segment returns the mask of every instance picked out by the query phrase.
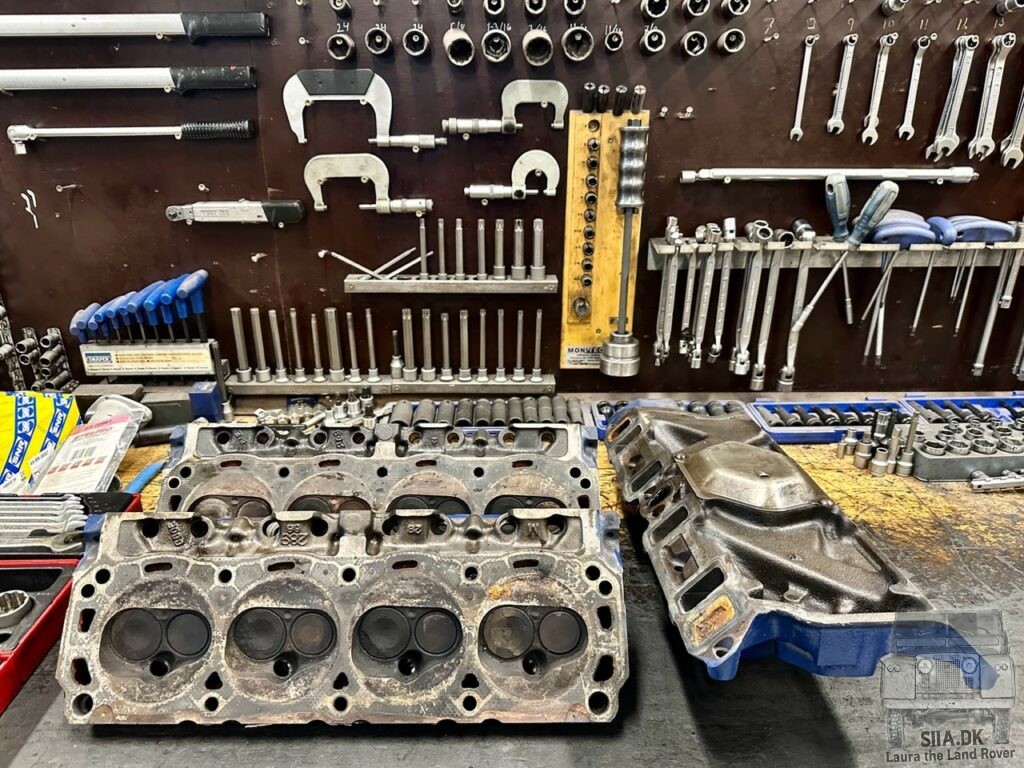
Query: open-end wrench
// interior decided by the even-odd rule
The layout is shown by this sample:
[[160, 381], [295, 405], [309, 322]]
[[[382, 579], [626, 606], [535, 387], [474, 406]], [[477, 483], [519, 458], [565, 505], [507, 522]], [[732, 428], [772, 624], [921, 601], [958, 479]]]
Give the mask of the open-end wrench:
[[980, 160], [988, 157], [995, 150], [996, 144], [993, 138], [994, 123], [998, 106], [1007, 57], [1015, 45], [1016, 37], [1014, 33], [1006, 33], [992, 38], [991, 43], [992, 48], [987, 68], [974, 138], [968, 144], [969, 157]]
[[756, 358], [752, 371], [750, 386], [751, 391], [763, 391], [766, 369], [766, 356], [777, 292], [777, 288], [783, 254], [777, 250], [769, 255], [770, 264], [765, 296], [763, 305], [757, 345]]
[[741, 320], [739, 331], [735, 367], [735, 373], [740, 376], [749, 373], [750, 363], [750, 354], [749, 349], [755, 312], [759, 291], [761, 273], [763, 265], [763, 252], [759, 250], [749, 256], [746, 269], [747, 277], [745, 284], [746, 290], [743, 297]]
[[800, 141], [803, 135], [802, 123], [804, 106], [807, 87], [813, 47], [820, 35], [815, 34], [805, 37], [800, 83], [798, 87], [797, 102], [793, 126], [790, 132], [790, 141]]
[[701, 269], [701, 280], [699, 289], [694, 331], [690, 355], [691, 368], [700, 368], [702, 363], [702, 349], [706, 328], [717, 258], [716, 251], [712, 251], [705, 259]]
[[916, 39], [916, 49], [907, 91], [906, 103], [903, 120], [898, 129], [897, 135], [901, 140], [908, 141], [912, 138], [915, 132], [913, 125], [916, 106], [916, 102], [923, 65], [924, 55], [937, 35], [933, 33], [932, 35], [922, 35]]
[[844, 130], [843, 114], [852, 70], [855, 48], [859, 38], [857, 34], [851, 34], [844, 37], [843, 42], [844, 49], [840, 66], [838, 83], [836, 88], [832, 115], [826, 124], [827, 133], [838, 134]]
[[949, 156], [961, 142], [957, 132], [957, 126], [964, 96], [969, 79], [969, 75], [974, 53], [980, 43], [977, 35], [964, 35], [957, 38], [955, 45], [956, 50], [951, 77], [950, 85], [934, 141], [926, 148], [926, 158], [937, 161]]
[[1022, 90], [1015, 118], [1011, 132], [1000, 144], [1001, 153], [1001, 164], [1006, 168], [1016, 169], [1024, 159], [1024, 150], [1022, 150], [1022, 140], [1024, 140], [1024, 90]]
[[872, 145], [877, 142], [878, 136], [879, 114], [884, 87], [890, 50], [898, 39], [898, 33], [893, 32], [882, 37], [879, 42], [879, 51], [877, 56], [868, 112], [864, 119], [864, 129], [861, 135], [862, 142], [868, 145]]

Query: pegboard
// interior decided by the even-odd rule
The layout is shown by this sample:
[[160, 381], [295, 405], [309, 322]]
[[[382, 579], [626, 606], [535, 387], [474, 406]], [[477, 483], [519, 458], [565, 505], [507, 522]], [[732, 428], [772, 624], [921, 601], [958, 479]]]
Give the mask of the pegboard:
[[[904, 12], [885, 18], [878, 0], [754, 0], [745, 16], [727, 21], [714, 1], [706, 16], [688, 20], [677, 1], [657, 24], [668, 36], [664, 51], [645, 57], [636, 44], [645, 25], [637, 0], [589, 0], [580, 20], [594, 32], [598, 44], [588, 61], [570, 64], [556, 43], [569, 24], [561, 2], [550, 0], [542, 17], [557, 45], [551, 64], [527, 67], [519, 44], [529, 25], [520, 0], [509, 0], [505, 17], [514, 52], [502, 65], [487, 64], [478, 52], [487, 21], [480, 0], [466, 0], [461, 22], [479, 47], [471, 66], [454, 68], [444, 56], [440, 38], [452, 22], [444, 0], [352, 0], [351, 33], [359, 45], [355, 61], [340, 65], [327, 55], [326, 42], [340, 22], [325, 0], [189, 0], [51, 0], [46, 13], [264, 11], [272, 18], [270, 39], [189, 42], [131, 39], [0, 40], [0, 68], [253, 65], [260, 85], [256, 91], [208, 91], [183, 97], [153, 91], [35, 92], [0, 97], [2, 125], [168, 125], [190, 120], [258, 120], [255, 140], [209, 143], [143, 139], [38, 141], [23, 158], [0, 147], [0, 286], [15, 327], [65, 325], [76, 309], [187, 269], [209, 270], [209, 326], [233, 358], [228, 307], [297, 308], [304, 315], [331, 305], [359, 316], [372, 307], [380, 358], [404, 307], [503, 308], [558, 316], [561, 296], [413, 297], [344, 294], [345, 266], [316, 254], [330, 248], [373, 268], [418, 243], [416, 217], [359, 211], [371, 193], [356, 181], [336, 181], [325, 187], [328, 211], [314, 212], [301, 176], [307, 159], [321, 153], [374, 152], [389, 166], [392, 196], [430, 196], [436, 207], [428, 220], [464, 218], [470, 232], [476, 220], [544, 218], [548, 273], [562, 274], [563, 197], [480, 203], [462, 195], [468, 183], [506, 181], [514, 159], [530, 148], [546, 149], [565, 164], [568, 134], [552, 130], [546, 112], [523, 107], [518, 134], [451, 138], [449, 146], [421, 152], [371, 147], [373, 112], [353, 105], [319, 104], [305, 112], [308, 145], [298, 144], [284, 115], [280, 90], [299, 68], [370, 67], [386, 79], [394, 95], [393, 133], [440, 133], [446, 117], [497, 117], [503, 85], [519, 77], [557, 78], [565, 83], [577, 108], [582, 83], [645, 84], [652, 115], [642, 241], [663, 231], [666, 215], [678, 215], [683, 231], [732, 215], [741, 223], [761, 217], [782, 228], [803, 216], [822, 232], [828, 224], [819, 185], [805, 183], [678, 184], [679, 171], [711, 166], [922, 165], [948, 88], [953, 42], [960, 33], [981, 36], [961, 119], [962, 144], [948, 163], [977, 166], [981, 178], [966, 186], [905, 184], [897, 206], [933, 216], [970, 212], [1008, 220], [1021, 216], [1020, 171], [1002, 169], [996, 156], [975, 164], [967, 160], [992, 35], [1022, 31], [1023, 13], [1001, 19], [993, 11], [996, 0], [911, 0]], [[979, 270], [961, 336], [950, 335], [955, 312], [945, 301], [953, 270], [936, 273], [921, 328], [913, 339], [900, 331], [909, 325], [922, 274], [898, 269], [890, 291], [885, 368], [861, 367], [859, 353], [867, 329], [845, 326], [836, 287], [823, 299], [801, 342], [797, 389], [1012, 388], [1009, 366], [1024, 323], [1021, 299], [999, 317], [984, 376], [969, 375], [996, 270]], [[543, 363], [565, 391], [745, 389], [746, 379], [730, 375], [723, 360], [693, 372], [677, 355], [656, 369], [651, 351], [660, 274], [639, 270], [635, 330], [642, 343], [641, 374], [627, 381], [611, 381], [592, 371], [560, 371], [557, 325], [544, 336]], [[309, 211], [304, 222], [278, 231], [263, 226], [174, 224], [163, 216], [166, 205], [244, 198], [303, 198]], [[890, 57], [878, 144], [866, 148], [859, 140], [880, 36], [894, 30], [901, 36]], [[935, 33], [936, 39], [926, 58], [917, 105], [917, 135], [908, 143], [896, 138], [917, 35]], [[844, 35], [859, 34], [843, 134], [826, 134]], [[1024, 80], [1021, 42], [1009, 58], [995, 131], [998, 140], [1009, 131]], [[818, 33], [800, 143], [789, 141], [805, 35]], [[398, 49], [388, 58], [369, 55], [362, 36], [377, 23], [386, 24]], [[400, 36], [418, 22], [433, 42], [429, 54], [416, 60], [401, 50]], [[704, 30], [713, 44], [705, 55], [685, 60], [677, 45], [684, 31]], [[714, 39], [733, 26], [747, 35], [744, 50], [728, 57], [715, 50]], [[879, 275], [853, 269], [853, 301], [863, 307]], [[616, 25], [625, 33], [622, 51], [606, 55], [601, 42], [607, 27]], [[785, 343], [779, 322], [769, 347], [768, 371], [781, 366]], [[779, 317], [788, 316], [794, 276], [783, 272], [778, 295]], [[7, 0], [3, 13], [38, 13], [37, 2]], [[852, 184], [855, 207], [867, 197], [871, 184]], [[736, 309], [740, 280], [733, 280], [729, 325]], [[35, 202], [30, 213], [22, 196], [31, 189]]]

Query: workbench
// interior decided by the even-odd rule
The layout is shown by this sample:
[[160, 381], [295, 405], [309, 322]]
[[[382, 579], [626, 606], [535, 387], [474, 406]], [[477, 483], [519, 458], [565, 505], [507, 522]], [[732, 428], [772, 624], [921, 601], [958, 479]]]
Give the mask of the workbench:
[[[744, 662], [734, 682], [713, 682], [701, 664], [687, 655], [664, 607], [663, 596], [640, 548], [641, 521], [626, 513], [622, 542], [630, 648], [630, 678], [622, 693], [619, 718], [610, 726], [487, 725], [479, 727], [381, 727], [331, 728], [318, 725], [253, 729], [237, 727], [131, 727], [88, 730], [69, 727], [63, 716], [63, 698], [53, 674], [57, 651], [53, 651], [0, 720], [0, 765], [20, 766], [212, 765], [221, 767], [386, 765], [402, 763], [418, 766], [688, 766], [878, 766], [887, 763], [885, 728], [877, 678], [817, 678], [774, 660]], [[834, 446], [789, 446], [785, 448], [851, 516], [869, 531], [882, 548], [939, 608], [1001, 608], [1012, 651], [1020, 664], [1024, 647], [1024, 497], [1016, 494], [972, 494], [965, 484], [928, 484], [891, 475], [877, 479], [836, 458]], [[1012, 766], [1024, 764], [1024, 708], [1018, 707], [1011, 728], [1012, 757], [977, 765]], [[126, 479], [163, 454], [166, 448], [133, 449], [121, 468]], [[605, 460], [602, 472], [602, 500], [607, 507], [618, 505], [613, 473]], [[159, 481], [151, 483], [144, 498], [151, 502]]]

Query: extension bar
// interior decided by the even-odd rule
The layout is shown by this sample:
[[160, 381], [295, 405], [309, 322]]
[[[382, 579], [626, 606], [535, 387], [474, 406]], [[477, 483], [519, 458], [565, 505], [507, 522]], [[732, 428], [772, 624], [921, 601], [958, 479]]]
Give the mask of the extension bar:
[[37, 37], [136, 37], [152, 36], [157, 38], [184, 37], [194, 43], [210, 38], [229, 37], [267, 37], [270, 33], [269, 18], [263, 13], [197, 13], [155, 13], [82, 15], [78, 14], [23, 14], [0, 15], [0, 37], [32, 38]]
[[978, 178], [978, 173], [971, 167], [957, 167], [943, 169], [927, 168], [781, 168], [760, 167], [713, 168], [681, 171], [680, 184], [689, 184], [701, 181], [716, 181], [727, 183], [734, 181], [823, 181], [830, 175], [841, 174], [851, 181], [858, 180], [922, 181], [940, 184], [946, 182], [962, 184], [972, 182]]

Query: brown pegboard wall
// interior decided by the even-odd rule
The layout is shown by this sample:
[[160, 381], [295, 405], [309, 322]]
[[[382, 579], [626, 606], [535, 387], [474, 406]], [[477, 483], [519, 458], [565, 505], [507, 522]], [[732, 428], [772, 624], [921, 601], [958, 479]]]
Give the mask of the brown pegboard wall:
[[[258, 2], [250, 0], [52, 0], [48, 13], [264, 10], [272, 19], [270, 40], [212, 40], [199, 45], [143, 39], [0, 40], [2, 68], [204, 65], [252, 65], [260, 79], [257, 92], [212, 91], [185, 96], [139, 91], [17, 93], [0, 99], [2, 125], [165, 125], [190, 120], [259, 119], [259, 137], [249, 142], [186, 143], [145, 139], [36, 141], [26, 157], [15, 157], [9, 145], [1, 147], [0, 284], [15, 326], [65, 325], [76, 309], [187, 269], [209, 269], [210, 327], [233, 358], [228, 307], [299, 308], [304, 316], [330, 305], [357, 315], [374, 308], [378, 362], [384, 368], [401, 307], [447, 309], [505, 306], [506, 351], [512, 349], [515, 309], [527, 309], [527, 357], [535, 308], [545, 310], [545, 369], [557, 366], [559, 297], [398, 297], [345, 295], [343, 264], [315, 256], [326, 247], [374, 267], [417, 243], [416, 217], [358, 211], [372, 193], [353, 179], [326, 185], [327, 212], [314, 213], [301, 177], [306, 159], [320, 153], [375, 152], [390, 169], [392, 196], [432, 196], [436, 208], [427, 221], [433, 248], [436, 216], [467, 221], [467, 262], [475, 263], [475, 218], [505, 218], [508, 256], [512, 218], [545, 217], [548, 273], [561, 275], [562, 200], [495, 201], [486, 208], [462, 195], [470, 182], [506, 182], [514, 159], [529, 148], [544, 148], [565, 163], [567, 134], [550, 129], [550, 111], [522, 107], [523, 130], [513, 136], [478, 136], [417, 154], [405, 149], [375, 149], [365, 141], [374, 133], [372, 111], [352, 104], [318, 104], [306, 111], [307, 145], [298, 145], [282, 112], [281, 86], [298, 69], [341, 66], [328, 57], [324, 43], [339, 22], [326, 0]], [[676, 0], [659, 24], [670, 41], [662, 53], [644, 57], [636, 44], [644, 25], [637, 0], [589, 0], [582, 18], [598, 40], [587, 62], [571, 65], [558, 49], [550, 65], [528, 68], [518, 45], [527, 26], [521, 0], [509, 0], [506, 16], [514, 50], [509, 62], [491, 66], [479, 54], [468, 68], [456, 68], [445, 59], [440, 38], [451, 21], [444, 0], [352, 0], [351, 30], [360, 48], [354, 65], [372, 68], [387, 80], [395, 97], [392, 133], [439, 133], [443, 117], [497, 117], [503, 85], [520, 77], [556, 78], [566, 82], [574, 108], [583, 82], [646, 84], [652, 119], [642, 238], [661, 233], [666, 215], [677, 215], [685, 232], [706, 221], [765, 219], [782, 228], [801, 216], [823, 231], [827, 222], [820, 188], [809, 183], [680, 186], [680, 169], [736, 165], [923, 165], [949, 82], [953, 39], [967, 31], [982, 36], [959, 126], [964, 140], [949, 162], [964, 166], [978, 108], [991, 36], [1024, 29], [1015, 15], [1000, 23], [991, 0], [969, 4], [912, 0], [904, 12], [888, 19], [879, 12], [880, 0], [754, 1], [745, 17], [727, 22], [716, 7], [698, 20], [686, 20]], [[937, 272], [918, 335], [906, 337], [921, 278], [920, 270], [898, 270], [890, 292], [885, 369], [859, 365], [865, 330], [843, 325], [838, 284], [822, 302], [799, 347], [797, 389], [1013, 388], [1009, 369], [1024, 319], [1020, 305], [1000, 314], [984, 377], [969, 374], [996, 270], [977, 273], [963, 332], [952, 340], [950, 328], [956, 311], [946, 301], [952, 269]], [[997, 154], [978, 164], [981, 179], [967, 186], [905, 184], [897, 206], [930, 215], [972, 212], [1009, 220], [1021, 216], [1020, 173], [1000, 168]], [[637, 328], [643, 351], [641, 374], [627, 384], [640, 391], [745, 389], [748, 380], [730, 375], [723, 360], [694, 372], [676, 355], [658, 370], [651, 353], [659, 275], [640, 270]], [[263, 226], [172, 225], [163, 215], [167, 204], [242, 198], [299, 198], [307, 201], [307, 221], [279, 232]], [[891, 30], [901, 34], [890, 60], [878, 144], [867, 149], [859, 141], [880, 36]], [[934, 32], [938, 36], [924, 63], [913, 142], [896, 139], [917, 35]], [[841, 136], [825, 134], [844, 36], [853, 30], [860, 36]], [[801, 142], [788, 141], [805, 34], [818, 33]], [[1009, 60], [995, 133], [997, 140], [1008, 133], [1024, 80], [1020, 42]], [[781, 363], [794, 275], [783, 273], [768, 366], [770, 387]], [[623, 387], [593, 372], [557, 371], [560, 389], [583, 391]], [[432, 41], [431, 53], [417, 61], [401, 51], [400, 35], [419, 20]], [[388, 58], [367, 53], [362, 35], [377, 22], [386, 23], [398, 50]], [[690, 28], [707, 32], [713, 50], [685, 63], [676, 42]], [[741, 53], [726, 58], [713, 49], [714, 39], [730, 25], [744, 29], [748, 40]], [[481, 0], [467, 0], [462, 20], [478, 46], [486, 24]], [[550, 0], [544, 19], [556, 41], [569, 24], [560, 2]], [[863, 307], [878, 274], [852, 270], [855, 305]], [[624, 50], [608, 56], [600, 43], [607, 25], [617, 23], [626, 35]], [[8, 0], [2, 12], [37, 13], [38, 3]], [[39, 229], [25, 210], [21, 193], [35, 192]], [[735, 279], [727, 328], [732, 326], [741, 280]], [[853, 184], [854, 204], [864, 201], [871, 184]], [[811, 292], [824, 273], [813, 272]]]

